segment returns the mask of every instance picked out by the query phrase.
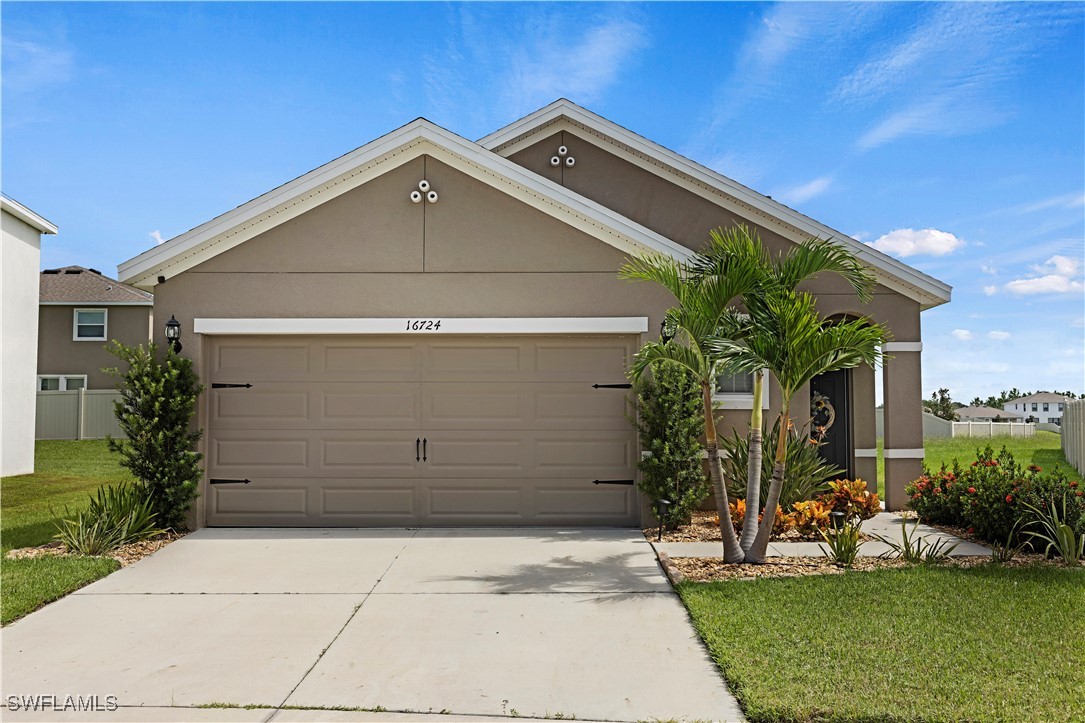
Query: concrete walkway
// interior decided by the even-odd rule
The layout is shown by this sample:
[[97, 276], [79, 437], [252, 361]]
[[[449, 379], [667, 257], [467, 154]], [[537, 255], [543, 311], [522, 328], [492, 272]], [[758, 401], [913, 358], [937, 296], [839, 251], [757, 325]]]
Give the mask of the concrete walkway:
[[[906, 520], [898, 513], [883, 512], [862, 523], [861, 529], [868, 534], [876, 534], [893, 541], [900, 541], [902, 537], [902, 525], [906, 523], [909, 534], [916, 520]], [[723, 557], [722, 542], [653, 542], [655, 548], [671, 557]], [[935, 543], [940, 540], [947, 540], [948, 544], [959, 543], [950, 555], [955, 556], [987, 556], [991, 554], [990, 548], [963, 540], [921, 523], [913, 534], [929, 543]], [[778, 542], [769, 544], [768, 553], [769, 557], [824, 557], [823, 543], [811, 542]], [[892, 550], [888, 544], [873, 539], [863, 543], [859, 550], [859, 556], [877, 557]]]
[[[424, 714], [499, 717], [574, 717], [583, 720], [707, 719], [742, 720], [740, 711], [657, 564], [652, 548], [637, 530], [328, 530], [206, 529], [196, 533], [3, 629], [3, 695], [113, 695], [121, 707], [116, 713], [20, 713], [3, 710], [3, 720], [188, 721], [338, 721], [415, 719]], [[269, 706], [263, 709], [201, 708], [208, 705]]]

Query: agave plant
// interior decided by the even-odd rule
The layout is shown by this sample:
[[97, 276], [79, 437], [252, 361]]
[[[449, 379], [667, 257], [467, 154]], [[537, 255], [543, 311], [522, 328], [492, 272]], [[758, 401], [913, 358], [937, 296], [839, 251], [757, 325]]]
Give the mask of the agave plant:
[[66, 507], [64, 516], [57, 524], [57, 533], [54, 537], [68, 547], [71, 551], [86, 555], [104, 555], [123, 545], [153, 537], [164, 532], [155, 526], [156, 514], [152, 511], [150, 500], [140, 487], [124, 483], [113, 488], [107, 487], [99, 488], [96, 496], [90, 498], [89, 507], [71, 516]]
[[1053, 549], [1067, 564], [1076, 565], [1085, 555], [1085, 533], [1078, 538], [1070, 525], [1066, 524], [1067, 512], [1067, 498], [1064, 492], [1060, 511], [1054, 499], [1049, 499], [1042, 509], [1026, 503], [1025, 507], [1037, 517], [1031, 524], [1040, 526], [1040, 532], [1025, 531], [1024, 534], [1039, 541], [1047, 543], [1044, 552], [1045, 557], [1049, 556]]

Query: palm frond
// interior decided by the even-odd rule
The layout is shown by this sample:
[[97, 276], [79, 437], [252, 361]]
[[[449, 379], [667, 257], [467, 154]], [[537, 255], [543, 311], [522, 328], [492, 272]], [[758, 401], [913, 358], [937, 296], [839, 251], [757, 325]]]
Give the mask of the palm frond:
[[807, 240], [795, 247], [786, 255], [777, 260], [775, 264], [775, 277], [786, 290], [795, 290], [799, 284], [821, 273], [835, 273], [844, 279], [852, 288], [863, 303], [869, 302], [875, 280], [873, 275], [850, 251], [838, 244], [828, 240], [814, 238]]
[[692, 372], [699, 382], [712, 379], [712, 363], [696, 348], [677, 342], [666, 343], [650, 341], [644, 344], [634, 357], [630, 369], [630, 376], [635, 380], [640, 379], [648, 368], [658, 362], [676, 364]]
[[654, 282], [666, 288], [675, 298], [680, 300], [684, 292], [683, 279], [688, 274], [688, 270], [683, 263], [663, 254], [641, 254], [628, 259], [621, 267], [618, 275], [620, 279]]

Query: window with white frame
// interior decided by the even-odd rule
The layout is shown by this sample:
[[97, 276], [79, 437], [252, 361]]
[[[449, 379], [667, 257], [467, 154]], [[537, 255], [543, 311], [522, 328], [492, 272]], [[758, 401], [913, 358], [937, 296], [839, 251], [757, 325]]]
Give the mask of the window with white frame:
[[[713, 397], [716, 407], [722, 409], [751, 409], [753, 402], [753, 395], [754, 377], [752, 373], [744, 373], [735, 375], [726, 374], [717, 376]], [[769, 405], [769, 387], [766, 376], [763, 390], [762, 401], [763, 408], [767, 409]]]
[[38, 375], [38, 391], [58, 391], [75, 390], [86, 388], [87, 382], [87, 375]]
[[1058, 410], [1059, 412], [1063, 412], [1064, 410], [1064, 403], [1058, 403]]
[[1046, 411], [1050, 411], [1049, 408], [1049, 403], [1043, 403], [1043, 411], [1048, 412]]
[[752, 373], [744, 373], [746, 374], [726, 375], [717, 376], [715, 393], [718, 395], [729, 395], [733, 394], [748, 395], [752, 395], [754, 378]]
[[78, 309], [74, 310], [73, 333], [73, 341], [105, 341], [107, 337], [107, 309]]

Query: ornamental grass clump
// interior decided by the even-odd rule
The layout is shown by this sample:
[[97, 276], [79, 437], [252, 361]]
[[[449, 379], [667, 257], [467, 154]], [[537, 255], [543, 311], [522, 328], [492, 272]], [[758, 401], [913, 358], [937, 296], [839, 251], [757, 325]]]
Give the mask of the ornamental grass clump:
[[151, 502], [139, 487], [127, 483], [112, 488], [104, 487], [99, 489], [95, 497], [91, 497], [89, 507], [71, 516], [66, 507], [64, 516], [57, 524], [57, 533], [54, 537], [65, 545], [70, 551], [91, 556], [104, 555], [123, 545], [151, 538], [164, 532], [155, 525], [156, 515], [152, 509]]

